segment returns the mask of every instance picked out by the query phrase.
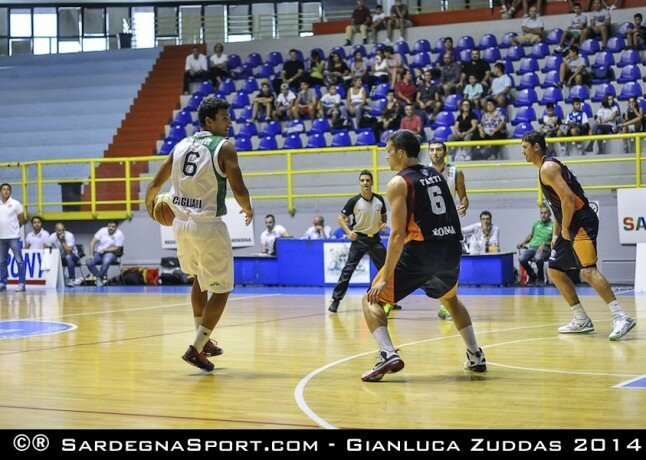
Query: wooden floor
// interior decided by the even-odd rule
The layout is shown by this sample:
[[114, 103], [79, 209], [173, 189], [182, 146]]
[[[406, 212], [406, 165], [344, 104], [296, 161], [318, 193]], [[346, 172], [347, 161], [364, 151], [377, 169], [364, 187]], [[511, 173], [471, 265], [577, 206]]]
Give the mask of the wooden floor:
[[[341, 304], [338, 315], [327, 313], [330, 290], [236, 289], [214, 336], [226, 352], [214, 360], [217, 370], [207, 375], [179, 359], [193, 339], [193, 322], [187, 289], [169, 293], [160, 289], [79, 288], [69, 293], [34, 291], [0, 294], [1, 321], [27, 319], [73, 323], [78, 328], [64, 333], [0, 340], [0, 428], [390, 428], [646, 428], [646, 388], [612, 388], [646, 373], [646, 334], [638, 327], [620, 342], [609, 342], [610, 317], [606, 306], [588, 290], [582, 299], [594, 322], [596, 333], [582, 336], [559, 336], [555, 327], [570, 320], [569, 310], [553, 290], [516, 290], [505, 296], [490, 290], [471, 289], [462, 299], [470, 310], [480, 344], [485, 350], [490, 370], [483, 375], [463, 371], [464, 346], [452, 323], [437, 319], [433, 302], [422, 296], [411, 296], [403, 302], [404, 310], [392, 313], [389, 328], [407, 366], [401, 373], [388, 375], [381, 383], [362, 383], [359, 376], [376, 362], [375, 343], [361, 316], [359, 290], [352, 291]], [[646, 296], [621, 295], [621, 303], [642, 325], [646, 323]]]

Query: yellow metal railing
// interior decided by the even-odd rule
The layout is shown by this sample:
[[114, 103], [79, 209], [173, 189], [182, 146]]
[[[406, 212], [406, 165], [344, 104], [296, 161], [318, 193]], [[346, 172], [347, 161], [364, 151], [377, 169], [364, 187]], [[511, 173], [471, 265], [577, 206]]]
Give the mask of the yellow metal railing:
[[[17, 189], [16, 183], [20, 181], [21, 199], [29, 215], [38, 214], [49, 220], [67, 220], [116, 219], [130, 218], [137, 207], [143, 203], [143, 185], [153, 179], [151, 174], [133, 176], [133, 165], [163, 161], [164, 155], [126, 158], [62, 159], [27, 162], [0, 163], [0, 168], [16, 168], [20, 170], [11, 181]], [[293, 180], [299, 176], [353, 173], [365, 168], [373, 172], [376, 192], [381, 193], [379, 174], [390, 170], [385, 161], [379, 162], [384, 149], [376, 146], [356, 147], [239, 152], [241, 163], [248, 159], [276, 156], [285, 157], [284, 169], [266, 170], [256, 170], [243, 166], [245, 178], [279, 177], [284, 186], [284, 193], [263, 193], [250, 187], [254, 200], [287, 200], [288, 212], [295, 213], [295, 200], [346, 197], [354, 191], [330, 192], [319, 190], [299, 192]], [[610, 190], [622, 188], [642, 188], [642, 165], [643, 161], [641, 143], [646, 133], [631, 133], [618, 135], [588, 136], [548, 139], [549, 143], [570, 143], [603, 140], [635, 139], [635, 154], [606, 158], [595, 156], [560, 157], [565, 164], [594, 164], [622, 162], [634, 165], [634, 183], [586, 185], [585, 190]], [[345, 165], [331, 168], [306, 168], [298, 159], [313, 155], [329, 154], [356, 155], [358, 151], [369, 154], [363, 167]], [[44, 185], [60, 183], [77, 183], [89, 189], [89, 201], [50, 201], [45, 194]], [[460, 163], [461, 169], [492, 169], [526, 167], [530, 165], [524, 161], [508, 161], [477, 161]], [[537, 181], [535, 186], [500, 188], [469, 188], [469, 194], [504, 193], [538, 193], [537, 201], [543, 201]], [[51, 177], [46, 172], [49, 167], [61, 165], [79, 169], [79, 165], [89, 165], [89, 177], [77, 177], [71, 178]], [[519, 145], [518, 156], [521, 156], [520, 140], [447, 142], [448, 148], [501, 145]], [[98, 200], [97, 184], [114, 183], [114, 194], [123, 195], [124, 199]], [[102, 164], [116, 164], [122, 167], [123, 175], [116, 177], [97, 177], [97, 167]], [[61, 208], [67, 205], [83, 206], [83, 210], [63, 212]], [[133, 197], [134, 183], [141, 183], [139, 196]]]

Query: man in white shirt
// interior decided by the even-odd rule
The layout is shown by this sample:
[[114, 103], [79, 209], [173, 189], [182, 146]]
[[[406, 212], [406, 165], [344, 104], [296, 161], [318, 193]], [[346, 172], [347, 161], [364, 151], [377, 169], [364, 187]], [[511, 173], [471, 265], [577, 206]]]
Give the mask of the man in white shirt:
[[529, 17], [525, 18], [522, 23], [521, 30], [523, 34], [519, 36], [510, 38], [510, 43], [514, 45], [521, 45], [527, 43], [536, 44], [542, 42], [542, 33], [544, 29], [544, 24], [542, 18], [537, 17], [537, 8], [533, 5], [529, 10]]
[[21, 203], [11, 197], [12, 186], [7, 183], [3, 183], [0, 187], [0, 292], [6, 290], [6, 286], [8, 278], [7, 260], [9, 248], [12, 252], [19, 269], [19, 285], [17, 289], [20, 292], [25, 291], [25, 266], [22, 254], [22, 249], [20, 239], [20, 227], [25, 223], [26, 219], [24, 209]]
[[499, 253], [499, 228], [492, 224], [492, 214], [488, 211], [483, 211], [480, 215], [480, 222], [462, 228], [462, 232], [465, 237], [470, 236], [468, 245], [470, 254]]
[[325, 225], [323, 216], [318, 215], [314, 217], [313, 223], [314, 225], [307, 230], [304, 235], [304, 239], [327, 239], [331, 238], [331, 227]]
[[265, 218], [266, 229], [260, 234], [261, 251], [263, 254], [274, 255], [276, 254], [275, 242], [276, 238], [288, 238], [290, 236], [286, 229], [281, 225], [275, 224], [275, 218], [272, 214], [268, 214]]
[[[106, 274], [110, 266], [116, 259], [122, 255], [125, 238], [124, 234], [117, 227], [117, 221], [109, 221], [106, 227], [99, 229], [92, 238], [90, 242], [90, 252], [92, 256], [87, 258], [87, 266], [89, 270], [96, 278], [96, 286], [103, 286], [103, 278]], [[100, 269], [96, 268], [100, 263]]]
[[50, 235], [48, 231], [42, 229], [42, 219], [39, 215], [34, 215], [31, 219], [32, 228], [33, 230], [29, 233], [27, 235], [25, 239], [25, 249], [43, 249], [46, 242]]
[[71, 232], [67, 231], [62, 223], [57, 223], [55, 227], [55, 232], [49, 236], [45, 244], [46, 249], [47, 247], [54, 248], [60, 250], [63, 266], [67, 266], [68, 274], [67, 287], [74, 287], [75, 271], [76, 264], [79, 259], [78, 250], [75, 243], [75, 237]]
[[183, 89], [184, 94], [189, 94], [189, 83], [193, 81], [203, 81], [209, 79], [206, 56], [199, 52], [199, 48], [196, 46], [192, 48], [192, 54], [186, 57]]
[[281, 121], [286, 115], [291, 114], [291, 109], [296, 99], [296, 95], [291, 91], [288, 83], [281, 83], [281, 90], [276, 99], [276, 103], [275, 108], [273, 113], [273, 117], [275, 121]]

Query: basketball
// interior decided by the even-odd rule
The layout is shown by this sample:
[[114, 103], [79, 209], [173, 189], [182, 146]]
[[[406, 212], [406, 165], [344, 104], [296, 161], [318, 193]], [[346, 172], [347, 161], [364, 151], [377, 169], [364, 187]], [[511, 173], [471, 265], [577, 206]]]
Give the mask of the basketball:
[[153, 215], [155, 220], [159, 223], [164, 226], [171, 226], [173, 222], [175, 216], [169, 204], [170, 200], [169, 194], [165, 193], [157, 196], [153, 210]]

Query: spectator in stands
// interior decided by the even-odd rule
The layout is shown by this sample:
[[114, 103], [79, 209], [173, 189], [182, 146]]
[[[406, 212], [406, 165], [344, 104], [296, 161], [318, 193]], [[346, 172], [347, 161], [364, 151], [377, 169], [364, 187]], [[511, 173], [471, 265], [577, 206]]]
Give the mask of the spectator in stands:
[[367, 105], [367, 96], [365, 88], [362, 85], [362, 78], [357, 76], [353, 79], [354, 85], [348, 90], [347, 95], [346, 107], [348, 116], [354, 118], [355, 129], [359, 127], [364, 110]]
[[585, 59], [579, 55], [579, 51], [578, 46], [574, 45], [568, 49], [568, 53], [560, 67], [560, 80], [559, 87], [566, 85], [569, 87], [576, 85], [589, 85], [590, 80]]
[[406, 33], [406, 28], [412, 26], [408, 5], [404, 4], [401, 0], [395, 0], [395, 4], [391, 6], [390, 15], [387, 22], [387, 38], [386, 43], [390, 43], [392, 39], [392, 32], [395, 27], [399, 27], [400, 33], [399, 41], [405, 41]]
[[574, 13], [570, 18], [569, 24], [567, 28], [564, 32], [560, 40], [559, 45], [554, 49], [557, 53], [561, 52], [566, 41], [569, 39], [568, 48], [580, 42], [581, 36], [583, 32], [587, 27], [588, 19], [586, 15], [582, 14], [582, 9], [581, 4], [577, 2], [572, 6]]
[[491, 73], [491, 68], [488, 62], [481, 58], [480, 51], [474, 48], [471, 52], [471, 60], [464, 64], [463, 67], [460, 82], [460, 86], [465, 86], [469, 75], [475, 75], [477, 80], [482, 86], [485, 91], [487, 91], [490, 85]]
[[21, 203], [11, 197], [12, 189], [11, 185], [7, 183], [0, 184], [0, 291], [5, 291], [8, 279], [8, 251], [11, 249], [19, 271], [19, 282], [17, 290], [19, 292], [25, 291], [25, 265], [22, 253], [22, 247], [20, 239], [20, 228], [26, 221], [26, 217], [24, 209]]
[[[622, 133], [642, 132], [644, 126], [645, 118], [644, 112], [639, 105], [635, 97], [630, 97], [628, 100], [628, 108], [625, 115], [625, 121], [619, 125]], [[628, 153], [629, 149], [629, 142], [635, 142], [631, 139], [624, 139], [624, 153]]]
[[306, 239], [329, 239], [331, 236], [331, 226], [325, 226], [324, 217], [320, 215], [316, 215], [313, 221], [313, 226], [311, 227], [305, 232], [304, 237]]
[[[452, 128], [452, 133], [448, 140], [451, 141], [470, 141], [478, 129], [478, 119], [469, 100], [463, 100], [460, 104], [460, 112]], [[469, 159], [471, 148], [466, 148], [467, 156]]]
[[433, 80], [431, 69], [425, 69], [423, 75], [423, 80], [417, 93], [417, 103], [418, 107], [426, 112], [431, 122], [434, 121], [436, 115], [439, 113], [442, 108], [442, 101], [440, 95], [440, 90]]
[[480, 222], [461, 228], [463, 236], [467, 239], [466, 243], [470, 254], [499, 253], [499, 228], [492, 224], [492, 214], [486, 210], [481, 212], [480, 217]]
[[352, 46], [352, 38], [355, 33], [360, 32], [362, 37], [362, 41], [364, 45], [367, 44], [367, 38], [368, 30], [371, 24], [371, 16], [370, 11], [365, 5], [365, 0], [357, 0], [358, 5], [353, 12], [351, 19], [351, 24], [346, 27], [346, 39], [345, 46]]
[[309, 87], [309, 83], [307, 81], [303, 80], [300, 85], [301, 89], [297, 95], [294, 103], [292, 107], [292, 120], [298, 120], [302, 117], [307, 117], [314, 118], [316, 112], [316, 108], [318, 104], [318, 98], [316, 93], [313, 89]]
[[[106, 227], [101, 228], [95, 233], [90, 242], [90, 252], [93, 256], [87, 258], [86, 263], [89, 270], [96, 278], [96, 286], [100, 287], [104, 285], [104, 280], [110, 265], [116, 261], [123, 253], [125, 237], [121, 230], [117, 229], [117, 221], [109, 221]], [[96, 269], [99, 264], [100, 268]]]
[[371, 65], [371, 71], [369, 75], [370, 86], [373, 87], [380, 83], [386, 83], [390, 81], [388, 70], [388, 63], [384, 53], [384, 49], [378, 49], [374, 58]]
[[[501, 8], [502, 19], [509, 19], [513, 18], [515, 13], [519, 10], [519, 6], [520, 6], [522, 2], [522, 8], [525, 13], [523, 17], [525, 18], [529, 17], [528, 10], [529, 12], [528, 6], [530, 2], [527, 0], [501, 0], [502, 5]], [[542, 9], [542, 0], [536, 0], [537, 15], [540, 16]]]
[[474, 108], [480, 107], [480, 101], [484, 94], [484, 90], [481, 84], [477, 80], [476, 75], [470, 74], [468, 84], [464, 86], [463, 94], [465, 99], [469, 100]]
[[273, 117], [275, 121], [279, 121], [283, 120], [287, 116], [291, 116], [291, 110], [295, 100], [296, 100], [296, 96], [291, 90], [288, 83], [283, 83], [280, 88], [280, 92], [276, 98], [275, 109], [273, 113]]
[[405, 115], [401, 120], [400, 125], [400, 129], [406, 129], [412, 131], [418, 138], [421, 143], [426, 141], [426, 136], [424, 131], [423, 124], [422, 120], [420, 116], [414, 113], [412, 104], [406, 104], [404, 109]]
[[444, 40], [444, 50], [438, 55], [438, 59], [435, 65], [437, 69], [442, 69], [448, 63], [445, 57], [448, 52], [452, 58], [450, 62], [460, 62], [460, 54], [458, 50], [454, 48], [453, 39], [450, 37], [446, 37]]
[[610, 11], [602, 8], [600, 0], [593, 0], [593, 9], [589, 14], [589, 23], [587, 28], [583, 32], [581, 38], [581, 42], [593, 36], [601, 36], [602, 48], [605, 48], [609, 35], [611, 20]]
[[350, 79], [350, 70], [345, 62], [338, 53], [335, 52], [330, 54], [328, 62], [328, 67], [325, 73], [325, 82], [328, 87], [333, 85], [344, 84], [345, 80]]
[[390, 129], [394, 130], [399, 129], [403, 112], [401, 104], [396, 99], [394, 90], [390, 89], [387, 93], [386, 97], [387, 101], [382, 113], [382, 125], [383, 131]]
[[350, 67], [351, 82], [354, 82], [354, 78], [359, 77], [362, 81], [362, 83], [368, 83], [368, 62], [366, 58], [362, 55], [360, 51], [356, 51], [353, 56], [353, 61]]
[[490, 92], [491, 97], [493, 97], [499, 107], [505, 108], [511, 101], [511, 93], [512, 81], [510, 77], [504, 73], [505, 67], [503, 63], [497, 62], [499, 63], [494, 64], [493, 71], [494, 77], [492, 81]]
[[50, 235], [44, 247], [54, 248], [60, 251], [63, 266], [66, 267], [68, 272], [66, 285], [69, 287], [74, 287], [75, 271], [76, 263], [78, 262], [79, 258], [78, 250], [75, 243], [75, 237], [71, 232], [67, 231], [62, 223], [57, 223], [55, 226], [55, 232]]
[[[553, 224], [550, 209], [546, 206], [540, 206], [540, 219], [534, 222], [531, 232], [526, 237], [517, 247], [520, 251], [519, 258], [520, 265], [524, 268], [528, 275], [528, 280], [527, 285], [532, 285], [536, 284], [541, 285], [545, 284], [544, 267], [544, 263], [549, 260], [551, 252], [551, 244], [553, 233]], [[530, 263], [533, 260], [536, 264], [537, 269], [535, 273]]]
[[[593, 129], [593, 134], [597, 135], [608, 134], [614, 134], [618, 132], [618, 126], [621, 119], [619, 106], [615, 102], [614, 96], [610, 94], [606, 94], [603, 98], [601, 107], [599, 108], [595, 117], [596, 124]], [[598, 140], [599, 154], [603, 154], [605, 141]], [[592, 142], [590, 142], [587, 150], [592, 151]]]
[[533, 5], [529, 10], [529, 16], [524, 19], [521, 26], [522, 35], [510, 38], [510, 43], [514, 45], [521, 45], [527, 43], [536, 44], [542, 42], [542, 35], [544, 28], [543, 19], [537, 16], [537, 8]]
[[283, 226], [276, 224], [274, 215], [268, 214], [265, 218], [266, 229], [260, 234], [260, 241], [261, 253], [271, 255], [276, 255], [276, 251], [275, 240], [278, 238], [289, 238], [291, 236]]
[[377, 43], [377, 34], [379, 30], [385, 29], [387, 25], [388, 19], [383, 9], [382, 5], [378, 4], [375, 7], [375, 12], [372, 16], [372, 19], [370, 29], [371, 36], [373, 43]]
[[[582, 109], [582, 101], [578, 98], [573, 98], [572, 103], [572, 110], [568, 115], [565, 123], [561, 126], [560, 131], [562, 136], [577, 136], [588, 135], [590, 132], [590, 127], [587, 115]], [[576, 145], [579, 155], [583, 154], [583, 149], [581, 143], [577, 142]], [[561, 151], [563, 155], [566, 153], [563, 144]]]
[[316, 48], [311, 51], [310, 58], [308, 64], [308, 81], [311, 86], [320, 85], [324, 85], [324, 72], [326, 64]]
[[626, 29], [626, 42], [628, 47], [637, 50], [641, 49], [646, 43], [646, 26], [642, 25], [643, 18], [641, 13], [636, 13], [634, 16], [634, 27]]
[[555, 137], [559, 136], [560, 128], [562, 121], [560, 117], [555, 113], [555, 107], [553, 103], [550, 102], [546, 104], [546, 113], [539, 119], [539, 123], [541, 126], [540, 132], [547, 138]]
[[[623, 0], [612, 0], [612, 3], [610, 3], [610, 0], [606, 1], [607, 0], [601, 0], [602, 5], [603, 3], [603, 8], [604, 8], [610, 11], [620, 8], [621, 8], [622, 4], [623, 4]], [[593, 0], [588, 0], [587, 9], [589, 12], [591, 9], [591, 5], [593, 2]]]
[[273, 80], [274, 92], [279, 93], [282, 83], [287, 83], [292, 88], [300, 88], [301, 79], [304, 77], [305, 69], [303, 62], [298, 59], [298, 54], [296, 49], [292, 49], [289, 51], [290, 59], [283, 64], [280, 77]]
[[192, 53], [185, 59], [185, 68], [183, 86], [184, 95], [189, 93], [189, 83], [197, 81], [203, 81], [209, 79], [209, 75], [207, 67], [207, 57], [199, 52], [199, 48], [196, 46], [192, 48]]
[[214, 47], [214, 54], [209, 57], [209, 76], [213, 86], [217, 89], [222, 81], [222, 79], [230, 76], [228, 69], [228, 56], [223, 51], [223, 47], [222, 43], [216, 43]]
[[255, 120], [268, 122], [271, 120], [271, 116], [274, 111], [275, 99], [275, 94], [271, 91], [269, 82], [265, 80], [261, 82], [261, 89], [254, 99], [252, 110], [252, 119], [246, 121], [251, 123], [255, 122]]
[[393, 46], [386, 46], [384, 49], [384, 55], [386, 59], [391, 86], [394, 86], [395, 82], [399, 80], [401, 76], [404, 69], [403, 60], [400, 54], [394, 52]]
[[[494, 98], [488, 98], [485, 102], [485, 111], [480, 121], [477, 126], [477, 131], [474, 132], [472, 140], [489, 140], [506, 139], [508, 135], [506, 127], [506, 121], [504, 113], [498, 109]], [[493, 158], [499, 158], [501, 146], [490, 146], [484, 148], [481, 154], [474, 154], [472, 159], [477, 160]]]
[[43, 249], [50, 235], [48, 231], [42, 229], [42, 219], [39, 215], [35, 215], [30, 219], [32, 227], [32, 231], [25, 236], [25, 242], [24, 249]]
[[394, 86], [395, 93], [399, 102], [403, 105], [414, 104], [416, 99], [417, 87], [413, 81], [411, 72], [408, 70], [404, 70], [402, 80], [397, 81]]
[[440, 82], [444, 96], [457, 92], [456, 91], [459, 87], [462, 70], [461, 62], [457, 61], [454, 61], [452, 54], [449, 50], [444, 53], [444, 64], [441, 69]]
[[325, 117], [329, 119], [332, 126], [335, 126], [342, 115], [343, 108], [342, 99], [338, 92], [336, 85], [333, 85], [328, 88], [328, 92], [319, 99], [317, 110], [318, 117], [322, 118]]

